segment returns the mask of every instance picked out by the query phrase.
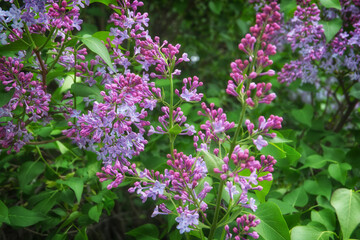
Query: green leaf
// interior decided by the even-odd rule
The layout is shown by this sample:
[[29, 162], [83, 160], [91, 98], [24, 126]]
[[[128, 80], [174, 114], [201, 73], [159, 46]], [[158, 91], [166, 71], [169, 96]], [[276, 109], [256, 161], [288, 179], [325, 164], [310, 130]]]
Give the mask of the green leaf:
[[300, 212], [296, 213], [287, 215], [284, 215], [284, 219], [285, 219], [289, 228], [290, 229], [291, 229], [296, 226], [299, 225], [300, 221], [301, 217], [300, 219], [301, 213]]
[[347, 176], [347, 171], [350, 170], [351, 170], [352, 166], [347, 163], [337, 163], [333, 164], [330, 164], [328, 168], [329, 174], [330, 176], [344, 185], [345, 185], [346, 180]]
[[60, 154], [64, 154], [68, 152], [69, 150], [69, 148], [65, 146], [62, 142], [58, 141], [56, 141], [56, 143], [60, 152], [62, 153]]
[[23, 189], [33, 180], [43, 172], [45, 168], [44, 164], [42, 162], [38, 162], [28, 161], [21, 165], [20, 170], [18, 176], [19, 180], [20, 188]]
[[328, 199], [330, 199], [332, 189], [332, 185], [329, 183], [329, 179], [326, 177], [321, 177], [315, 180], [306, 180], [304, 183], [304, 189], [309, 193], [313, 195], [320, 195], [324, 196]]
[[322, 231], [314, 227], [308, 226], [296, 226], [298, 227], [294, 227], [291, 231], [291, 240], [329, 240], [330, 236], [334, 234], [334, 233], [326, 231]]
[[338, 33], [342, 26], [343, 21], [339, 18], [335, 18], [329, 21], [319, 21], [319, 23], [323, 25], [325, 37], [326, 37], [326, 41], [327, 43], [331, 41], [336, 34]]
[[303, 187], [299, 187], [287, 194], [283, 199], [284, 201], [289, 203], [291, 206], [304, 207], [308, 202], [308, 198], [307, 193], [306, 193], [304, 188]]
[[41, 221], [45, 220], [45, 216], [44, 218], [43, 215], [38, 212], [29, 210], [23, 207], [19, 206], [16, 206], [9, 208], [9, 217], [10, 223], [12, 226], [25, 227], [33, 225]]
[[138, 240], [158, 240], [159, 238], [159, 231], [157, 226], [153, 224], [145, 224], [128, 232], [126, 234], [134, 237]]
[[80, 202], [83, 190], [84, 185], [83, 180], [83, 179], [77, 177], [73, 177], [69, 179], [64, 181], [65, 180], [58, 180], [56, 181], [57, 183], [66, 185], [70, 187], [74, 192], [77, 199], [78, 203]]
[[95, 86], [93, 86], [91, 87], [82, 83], [73, 83], [71, 86], [71, 92], [75, 94], [77, 96], [85, 97], [94, 96], [96, 100], [100, 102], [101, 100], [102, 102], [103, 98], [100, 94], [100, 89]]
[[298, 212], [297, 209], [296, 209], [289, 203], [278, 199], [270, 198], [269, 197], [268, 201], [271, 202], [275, 203], [280, 209], [280, 210], [283, 215], [287, 214], [294, 213]]
[[60, 230], [64, 227], [72, 223], [78, 218], [82, 215], [79, 211], [76, 211], [72, 212], [69, 216], [61, 225], [57, 230], [59, 231]]
[[301, 169], [309, 167], [316, 169], [319, 169], [325, 166], [327, 163], [328, 162], [333, 161], [329, 159], [326, 159], [322, 156], [316, 154], [314, 155], [308, 156], [305, 161], [304, 167], [303, 165], [301, 168]]
[[90, 0], [90, 4], [92, 3], [99, 2], [97, 3], [102, 3], [108, 6], [109, 4], [113, 4], [116, 5], [117, 3], [117, 1], [115, 0]]
[[271, 202], [266, 202], [268, 203], [263, 203], [259, 205], [257, 211], [254, 213], [251, 212], [251, 214], [255, 215], [261, 222], [254, 230], [266, 240], [290, 240], [290, 237], [288, 227], [281, 213], [279, 208], [276, 204]]
[[200, 155], [204, 160], [206, 164], [208, 170], [210, 174], [214, 176], [215, 177], [219, 178], [219, 174], [214, 173], [214, 168], [216, 168], [221, 169], [223, 162], [223, 160], [218, 157], [217, 156], [206, 151], [201, 150]]
[[247, 32], [249, 28], [247, 23], [243, 20], [241, 19], [237, 19], [236, 22], [237, 25], [241, 31], [241, 32], [244, 36]]
[[272, 143], [270, 142], [267, 147], [262, 148], [260, 152], [265, 155], [270, 155], [274, 157], [276, 160], [281, 159], [286, 157], [286, 153], [283, 149], [283, 144], [281, 143]]
[[0, 223], [4, 222], [8, 224], [11, 222], [9, 222], [8, 213], [8, 209], [6, 205], [0, 200]]
[[295, 164], [299, 159], [301, 156], [301, 154], [296, 150], [292, 147], [286, 144], [284, 144], [284, 148], [283, 148], [286, 153], [286, 157], [290, 162], [291, 165]]
[[[260, 185], [263, 189], [260, 191], [256, 190], [255, 193], [261, 203], [263, 203], [265, 202], [265, 198], [266, 196], [269, 192], [272, 185], [273, 181], [263, 181], [259, 182], [259, 187]], [[261, 173], [258, 177], [267, 175], [268, 172], [264, 173]]]
[[312, 123], [313, 113], [314, 111], [312, 106], [308, 104], [307, 104], [301, 109], [293, 110], [291, 111], [291, 115], [299, 122], [309, 127], [311, 127]]
[[114, 68], [113, 67], [109, 53], [107, 49], [103, 43], [98, 39], [89, 35], [85, 35], [80, 38], [80, 39], [89, 49], [100, 56], [104, 61], [112, 70], [112, 71], [116, 72]]
[[59, 192], [58, 191], [54, 191], [47, 197], [38, 203], [33, 209], [34, 210], [38, 212], [44, 213], [45, 214], [50, 211], [53, 206], [57, 203], [57, 198], [59, 194]]
[[293, 16], [294, 11], [296, 10], [297, 6], [296, 0], [282, 0], [280, 3], [280, 9], [283, 13], [284, 11], [284, 19], [286, 23], [292, 15]]
[[35, 133], [35, 134], [40, 136], [43, 137], [48, 137], [52, 131], [54, 129], [51, 127], [42, 127], [33, 132]]
[[67, 234], [65, 233], [61, 233], [63, 234], [56, 234], [50, 239], [53, 240], [66, 240], [67, 238]]
[[209, 7], [212, 12], [218, 15], [221, 13], [223, 5], [221, 1], [210, 1], [209, 3]]
[[90, 219], [94, 220], [95, 222], [99, 222], [99, 219], [102, 213], [103, 208], [103, 204], [102, 203], [97, 205], [96, 205], [91, 208], [90, 209], [88, 213]]
[[2, 107], [9, 102], [13, 95], [14, 95], [15, 89], [16, 88], [12, 88], [10, 91], [6, 91], [5, 89], [5, 85], [1, 84], [0, 85], [0, 107]]
[[88, 240], [88, 237], [86, 233], [87, 229], [88, 228], [84, 227], [82, 228], [81, 228], [75, 236], [74, 240]]
[[177, 124], [175, 125], [170, 129], [169, 128], [169, 133], [172, 137], [176, 137], [177, 135], [181, 133], [182, 130], [181, 127]]
[[312, 221], [316, 221], [321, 223], [325, 226], [327, 230], [331, 231], [335, 230], [336, 224], [336, 220], [335, 213], [329, 209], [324, 209], [319, 211], [313, 210], [311, 212], [311, 219]]
[[332, 210], [330, 211], [335, 211], [335, 210], [331, 205], [329, 199], [326, 198], [326, 197], [319, 195], [316, 198], [316, 200], [317, 204], [323, 208], [328, 209]]
[[[108, 31], [97, 31], [99, 32], [95, 32], [92, 36], [104, 42], [107, 42], [107, 38], [109, 38], [111, 41], [116, 37], [109, 35], [111, 33]], [[120, 45], [115, 45], [111, 43], [110, 43], [112, 47], [115, 47], [121, 49], [119, 50], [123, 50], [125, 51], [127, 50]]]
[[354, 191], [350, 189], [341, 188], [336, 190], [333, 194], [331, 200], [331, 204], [335, 209], [340, 225], [344, 240], [350, 239], [351, 234], [360, 223], [360, 193]]
[[349, 95], [352, 96], [357, 99], [360, 99], [360, 83], [357, 83], [353, 85], [350, 90]]
[[292, 140], [287, 139], [277, 136], [276, 137], [269, 140], [269, 142], [276, 143], [283, 143], [292, 142]]
[[334, 8], [340, 10], [341, 10], [341, 6], [339, 0], [320, 0], [320, 2], [324, 7], [329, 8]]

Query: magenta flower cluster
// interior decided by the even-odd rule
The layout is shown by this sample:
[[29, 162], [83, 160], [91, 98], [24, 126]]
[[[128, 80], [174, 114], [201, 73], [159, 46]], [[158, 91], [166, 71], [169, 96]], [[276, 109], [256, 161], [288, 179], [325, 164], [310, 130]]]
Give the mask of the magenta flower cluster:
[[[9, 153], [12, 149], [18, 152], [22, 147], [32, 139], [33, 139], [32, 134], [27, 131], [26, 126], [32, 122], [36, 122], [40, 119], [44, 120], [48, 118], [49, 104], [51, 100], [51, 95], [46, 92], [42, 83], [39, 79], [33, 79], [33, 74], [23, 72], [24, 65], [22, 64], [20, 59], [2, 57], [0, 60], [0, 83], [5, 86], [5, 91], [14, 91], [14, 92], [9, 102], [0, 108], [0, 118], [4, 118], [6, 122], [0, 122], [0, 144], [3, 149], [9, 148]], [[10, 117], [11, 120], [7, 121], [6, 117]]]
[[[64, 130], [63, 133], [74, 140], [80, 147], [91, 151], [95, 151], [98, 155], [98, 159], [103, 161], [106, 166], [117, 160], [128, 166], [128, 161], [132, 156], [137, 155], [144, 150], [144, 145], [148, 142], [142, 137], [145, 131], [144, 127], [150, 124], [148, 121], [143, 120], [147, 115], [145, 107], [140, 111], [137, 110], [136, 104], [145, 105], [144, 100], [152, 95], [149, 89], [147, 79], [131, 73], [124, 75], [119, 75], [114, 78], [112, 84], [106, 84], [105, 88], [108, 92], [100, 92], [104, 99], [104, 103], [94, 102], [92, 111], [78, 117], [76, 124], [69, 122], [70, 129]], [[99, 148], [99, 144], [104, 145]]]

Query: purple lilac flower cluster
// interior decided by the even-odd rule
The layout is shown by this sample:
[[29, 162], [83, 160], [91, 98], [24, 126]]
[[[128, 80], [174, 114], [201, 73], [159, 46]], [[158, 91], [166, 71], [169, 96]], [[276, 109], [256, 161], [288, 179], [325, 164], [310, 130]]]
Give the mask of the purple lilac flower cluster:
[[142, 180], [134, 183], [134, 187], [129, 188], [129, 192], [138, 194], [144, 203], [149, 198], [154, 200], [159, 199], [168, 200], [172, 198], [182, 202], [182, 206], [176, 208], [172, 207], [168, 207], [163, 203], [156, 206], [152, 216], [174, 214], [179, 217], [175, 219], [178, 223], [177, 229], [182, 233], [191, 231], [193, 227], [199, 224], [199, 213], [206, 217], [205, 211], [208, 207], [204, 200], [207, 194], [211, 191], [212, 187], [208, 183], [203, 181], [208, 171], [205, 163], [203, 159], [199, 157], [188, 156], [181, 152], [179, 154], [175, 149], [173, 156], [169, 154], [167, 163], [170, 168], [164, 170], [164, 173], [146, 169], [140, 172], [136, 170], [134, 164], [129, 167], [123, 166], [117, 161], [113, 167], [109, 165], [103, 168], [104, 173], [97, 174], [101, 181], [113, 179], [112, 183], [108, 185], [109, 189], [116, 187], [123, 181], [125, 173], [137, 177]]
[[[70, 129], [64, 130], [63, 133], [77, 142], [80, 148], [86, 148], [87, 150], [94, 151], [98, 154], [98, 159], [103, 161], [106, 166], [117, 160], [126, 165], [130, 165], [127, 160], [138, 154], [144, 150], [144, 146], [147, 142], [142, 136], [145, 131], [144, 127], [150, 124], [148, 121], [143, 120], [147, 115], [145, 107], [139, 112], [136, 108], [136, 104], [143, 104], [145, 99], [152, 95], [149, 89], [147, 80], [139, 76], [132, 73], [124, 75], [119, 75], [113, 79], [114, 83], [105, 85], [106, 92], [100, 92], [104, 99], [104, 103], [94, 102], [92, 110], [78, 118], [76, 124], [69, 122]], [[134, 129], [138, 129], [137, 133]]]
[[[0, 144], [4, 149], [9, 148], [8, 153], [13, 149], [18, 152], [21, 148], [33, 138], [31, 134], [27, 131], [26, 126], [32, 122], [36, 122], [40, 119], [45, 119], [48, 117], [49, 105], [51, 99], [51, 95], [46, 92], [40, 80], [38, 79], [34, 79], [33, 73], [25, 73], [23, 70], [24, 65], [18, 59], [2, 57], [0, 60], [0, 83], [5, 86], [5, 90], [9, 91], [13, 90], [14, 92], [9, 102], [0, 108], [0, 118], [4, 118], [6, 122], [0, 122]], [[7, 122], [6, 117], [12, 118], [13, 119]]]
[[318, 68], [311, 63], [312, 60], [320, 60], [323, 56], [325, 52], [325, 39], [323, 26], [319, 23], [320, 19], [320, 11], [316, 4], [310, 4], [310, 0], [303, 0], [294, 13], [294, 18], [291, 19], [287, 26], [288, 31], [286, 36], [291, 45], [293, 51], [299, 50], [300, 58], [296, 60], [284, 65], [284, 67], [279, 75], [278, 79], [281, 83], [285, 82], [289, 83], [296, 80], [297, 78], [301, 78], [303, 83], [314, 83], [318, 78], [317, 76]]
[[[248, 149], [243, 150], [239, 145], [236, 145], [232, 154], [230, 158], [227, 156], [223, 158], [223, 164], [220, 169], [216, 168], [215, 167], [214, 172], [220, 174], [221, 180], [226, 181], [226, 185], [225, 189], [228, 193], [231, 200], [235, 200], [236, 204], [239, 204], [245, 208], [249, 208], [255, 212], [257, 208], [255, 204], [255, 200], [252, 198], [249, 199], [248, 194], [249, 190], [257, 190], [261, 192], [262, 188], [259, 184], [259, 182], [264, 181], [271, 181], [272, 179], [273, 165], [277, 162], [272, 156], [268, 155], [269, 156], [261, 155], [260, 160], [256, 160], [254, 156], [250, 156], [250, 153]], [[251, 174], [248, 176], [244, 176], [244, 170], [248, 170]], [[240, 187], [241, 193], [237, 190], [236, 184]], [[234, 195], [238, 195], [236, 199]], [[235, 165], [235, 167], [231, 166]]]
[[[236, 219], [237, 226], [232, 229], [233, 234], [231, 233], [230, 232], [230, 228], [227, 224], [225, 227], [226, 235], [226, 240], [230, 239], [241, 240], [245, 240], [248, 238], [245, 236], [249, 236], [255, 239], [258, 239], [259, 237], [258, 233], [254, 231], [250, 233], [250, 228], [255, 227], [261, 222], [258, 220], [254, 220], [257, 218], [253, 215], [249, 214], [248, 216], [244, 215]], [[234, 238], [232, 238], [234, 233]]]
[[[5, 87], [5, 91], [14, 91], [9, 103], [0, 108], [0, 117], [6, 121], [0, 123], [0, 140], [1, 146], [9, 151], [13, 150], [18, 151], [26, 144], [35, 137], [28, 131], [30, 123], [40, 123], [44, 125], [48, 124], [51, 119], [49, 112], [50, 110], [57, 113], [62, 113], [66, 119], [78, 111], [73, 109], [72, 95], [69, 92], [64, 95], [65, 102], [50, 105], [51, 101], [51, 95], [47, 90], [47, 75], [54, 67], [57, 61], [69, 70], [75, 66], [71, 58], [70, 48], [64, 52], [56, 50], [57, 55], [53, 56], [55, 60], [52, 66], [47, 64], [42, 58], [40, 52], [45, 46], [36, 46], [31, 36], [34, 33], [44, 35], [49, 34], [48, 40], [54, 39], [60, 35], [61, 40], [56, 42], [59, 50], [65, 41], [71, 38], [64, 39], [65, 34], [75, 29], [80, 30], [81, 19], [79, 19], [80, 13], [80, 8], [85, 8], [83, 0], [74, 0], [55, 2], [51, 0], [44, 1], [40, 0], [33, 1], [25, 0], [21, 7], [17, 1], [10, 1], [9, 10], [0, 9], [0, 41], [1, 45], [9, 44], [8, 40], [13, 41], [21, 41], [29, 46], [32, 46], [33, 51], [26, 55], [21, 50], [16, 58], [1, 58], [0, 62], [1, 74], [1, 85]], [[82, 59], [86, 53], [86, 49], [79, 50], [78, 58]], [[32, 63], [30, 69], [23, 66], [28, 63]], [[85, 4], [88, 5], [90, 1], [86, 0]], [[5, 117], [10, 117], [10, 121]]]
[[15, 41], [21, 38], [27, 27], [30, 33], [44, 33], [48, 30], [54, 29], [58, 29], [57, 34], [60, 36], [64, 36], [64, 34], [75, 29], [80, 30], [83, 20], [79, 19], [80, 14], [79, 10], [89, 4], [89, 0], [63, 0], [59, 2], [51, 0], [25, 0], [23, 6], [21, 7], [12, 3], [9, 10], [4, 10], [0, 8], [0, 27], [0, 42], [3, 46], [8, 43], [8, 39], [11, 41]]
[[[82, 61], [86, 52], [77, 51], [77, 63], [75, 63], [73, 49], [67, 49], [69, 54], [60, 59], [60, 63], [67, 68], [75, 67], [78, 71], [76, 75], [84, 78], [85, 82], [92, 86], [96, 83], [95, 77], [101, 78], [106, 87], [105, 92], [103, 93], [105, 104], [93, 102], [93, 110], [81, 116], [76, 124], [69, 122], [71, 129], [63, 131], [66, 135], [72, 138], [79, 146], [96, 152], [105, 165], [110, 164], [120, 158], [120, 164], [129, 165], [128, 159], [142, 151], [147, 141], [143, 138], [144, 126], [150, 124], [142, 119], [147, 115], [146, 109], [153, 110], [158, 101], [164, 101], [161, 90], [155, 87], [155, 82], [150, 82], [150, 78], [166, 78], [170, 75], [179, 75], [181, 71], [173, 67], [184, 61], [189, 61], [185, 52], [180, 59], [176, 56], [179, 52], [180, 44], [173, 46], [165, 41], [160, 45], [160, 39], [156, 36], [153, 41], [146, 31], [149, 20], [146, 13], [141, 14], [136, 10], [144, 3], [137, 1], [118, 1], [119, 6], [111, 5], [113, 9], [119, 10], [122, 14], [112, 13], [109, 22], [113, 22], [116, 27], [110, 29], [110, 36], [114, 36], [113, 40], [107, 39], [106, 45], [113, 63], [112, 69], [99, 57], [89, 62]], [[148, 134], [159, 133], [164, 134], [168, 132], [169, 126], [167, 120], [171, 117], [172, 123], [185, 126], [180, 135], [191, 135], [195, 133], [194, 127], [186, 123], [186, 118], [180, 108], [170, 111], [169, 107], [165, 106], [161, 108], [165, 115], [158, 118], [162, 126], [155, 129], [152, 125]], [[197, 88], [203, 84], [196, 77], [184, 79], [184, 86], [180, 98], [186, 101], [199, 101], [203, 95], [197, 93]], [[136, 76], [132, 81], [131, 65], [140, 64], [143, 70], [142, 77]], [[123, 51], [121, 44], [129, 42], [135, 43], [127, 51]], [[153, 65], [156, 72], [150, 72]], [[170, 74], [170, 68], [174, 70]]]
[[[332, 10], [333, 16], [329, 19], [338, 18], [342, 19], [342, 27], [332, 40], [328, 43], [326, 43], [323, 26], [320, 24], [321, 16], [321, 11], [315, 3], [311, 4], [309, 0], [299, 2], [293, 18], [285, 25], [287, 40], [291, 45], [293, 52], [297, 51], [300, 55], [300, 59], [285, 64], [278, 78], [279, 82], [289, 84], [297, 79], [301, 79], [301, 83], [310, 83], [315, 84], [319, 89], [320, 81], [318, 74], [321, 72], [334, 76], [338, 69], [343, 69], [344, 72], [343, 77], [346, 73], [352, 81], [360, 81], [360, 72], [356, 66], [360, 63], [359, 46], [360, 48], [360, 8], [359, 4], [350, 0], [340, 1], [341, 5], [341, 11]], [[332, 81], [329, 77], [326, 81]], [[320, 60], [320, 64], [315, 63]]]

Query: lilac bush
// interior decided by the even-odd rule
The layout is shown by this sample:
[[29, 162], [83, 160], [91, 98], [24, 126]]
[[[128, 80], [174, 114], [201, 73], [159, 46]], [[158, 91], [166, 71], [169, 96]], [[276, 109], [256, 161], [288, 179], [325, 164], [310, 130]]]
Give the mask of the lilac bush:
[[[243, 124], [248, 112], [262, 103], [270, 104], [277, 96], [270, 92], [272, 84], [261, 82], [255, 83], [262, 75], [272, 76], [276, 73], [272, 70], [264, 70], [273, 63], [269, 57], [277, 52], [274, 44], [268, 43], [275, 31], [279, 30], [281, 17], [278, 4], [274, 2], [265, 6], [256, 18], [256, 25], [250, 28], [251, 34], [246, 35], [238, 47], [248, 58], [235, 60], [231, 65], [233, 71], [230, 75], [233, 80], [229, 80], [226, 92], [240, 102], [242, 109], [237, 126], [232, 122], [228, 122], [226, 114], [222, 108], [216, 109], [213, 103], [209, 107], [203, 102], [199, 115], [206, 117], [207, 121], [200, 126], [201, 130], [196, 133], [194, 127], [186, 123], [187, 118], [181, 110], [181, 103], [201, 101], [203, 94], [197, 89], [204, 84], [198, 81], [197, 77], [184, 78], [181, 90], [174, 89], [173, 77], [181, 73], [176, 67], [179, 62], [188, 61], [187, 54], [177, 57], [180, 48], [178, 44], [174, 46], [166, 42], [160, 43], [159, 38], [135, 41], [135, 47], [139, 54], [135, 59], [143, 65], [143, 69], [147, 70], [154, 66], [156, 71], [150, 73], [150, 78], [167, 79], [170, 83], [169, 99], [165, 98], [155, 84], [152, 88], [153, 98], [162, 104], [161, 110], [165, 114], [159, 117], [159, 126], [151, 126], [148, 134], [165, 134], [169, 136], [170, 152], [167, 163], [168, 168], [161, 172], [147, 169], [139, 171], [135, 165], [117, 160], [115, 165], [108, 165], [103, 167], [103, 173], [98, 173], [101, 182], [112, 178], [109, 189], [117, 186], [129, 175], [137, 180], [133, 187], [129, 188], [129, 192], [138, 194], [144, 203], [147, 199], [160, 200], [160, 204], [156, 206], [152, 216], [160, 215], [176, 215], [177, 229], [182, 233], [193, 231], [197, 231], [200, 237], [204, 237], [203, 227], [199, 226], [200, 221], [211, 229], [207, 238], [212, 239], [216, 230], [222, 222], [226, 225], [223, 234], [228, 239], [232, 238], [226, 220], [238, 207], [250, 209], [255, 212], [257, 208], [254, 198], [248, 197], [249, 192], [262, 190], [261, 181], [272, 181], [273, 166], [277, 161], [271, 156], [262, 155], [257, 151], [268, 144], [268, 139], [274, 138], [276, 134], [268, 130], [281, 128], [282, 118], [271, 115], [267, 121], [263, 115], [259, 119], [259, 128], [254, 131], [254, 125], [249, 119], [245, 121], [248, 131], [243, 133]], [[234, 230], [235, 239], [243, 239], [247, 235], [258, 238], [258, 234], [249, 228], [259, 224], [259, 220], [254, 221], [254, 217], [250, 215], [244, 214], [235, 221], [239, 224], [239, 230]], [[178, 135], [194, 135], [194, 145], [195, 151], [193, 155], [187, 155], [175, 148], [175, 140]], [[208, 193], [214, 189], [214, 182], [219, 180], [218, 193], [215, 199], [215, 205], [209, 205], [206, 200]], [[220, 205], [224, 188], [230, 199], [223, 212]], [[135, 13], [122, 16], [122, 22], [116, 25], [125, 27]], [[208, 209], [214, 209], [213, 219], [209, 219]], [[219, 219], [220, 211], [224, 218]], [[236, 127], [235, 134], [230, 132]], [[123, 30], [112, 30], [118, 32]]]
[[[21, 50], [16, 58], [4, 57], [0, 59], [1, 82], [7, 92], [14, 91], [9, 102], [0, 108], [0, 117], [7, 118], [0, 123], [0, 143], [3, 149], [18, 151], [25, 145], [38, 144], [34, 138], [33, 129], [41, 124], [46, 126], [60, 118], [68, 123], [62, 131], [63, 135], [49, 141], [58, 141], [68, 138], [81, 149], [96, 153], [97, 159], [103, 163], [102, 172], [96, 173], [101, 182], [107, 181], [107, 189], [117, 188], [126, 178], [134, 182], [128, 191], [138, 195], [143, 203], [151, 199], [157, 202], [152, 217], [159, 215], [173, 216], [180, 234], [192, 232], [201, 239], [214, 239], [219, 228], [221, 238], [232, 239], [260, 238], [255, 227], [261, 223], [252, 213], [257, 212], [259, 201], [254, 195], [264, 189], [264, 182], [271, 182], [276, 161], [274, 157], [261, 152], [276, 136], [275, 130], [280, 129], [283, 119], [278, 116], [258, 116], [258, 123], [252, 122], [255, 116], [250, 112], [262, 104], [270, 104], [277, 96], [271, 90], [271, 83], [261, 82], [264, 76], [275, 76], [275, 71], [269, 68], [273, 63], [270, 57], [276, 54], [274, 36], [280, 29], [281, 17], [279, 4], [275, 1], [265, 4], [257, 14], [255, 24], [244, 37], [238, 47], [243, 57], [231, 63], [232, 72], [225, 91], [234, 101], [238, 101], [241, 109], [237, 123], [229, 122], [225, 110], [203, 102], [197, 114], [204, 117], [204, 123], [197, 126], [191, 125], [181, 108], [182, 104], [200, 102], [205, 95], [199, 91], [204, 84], [197, 76], [183, 78], [182, 87], [176, 88], [175, 79], [181, 75], [180, 64], [190, 61], [186, 53], [181, 53], [179, 44], [173, 45], [157, 37], [151, 38], [147, 29], [149, 22], [148, 14], [137, 11], [144, 4], [139, 1], [121, 0], [109, 5], [114, 11], [109, 20], [113, 25], [103, 42], [94, 36], [73, 34], [81, 29], [80, 9], [89, 5], [89, 1], [62, 0], [58, 3], [54, 1], [25, 1], [22, 7], [14, 0], [9, 10], [0, 10], [0, 40], [3, 45], [13, 42], [20, 42], [29, 47], [33, 64], [27, 68], [23, 64], [29, 57]], [[131, 160], [143, 152], [149, 140], [155, 134], [167, 135], [169, 140], [167, 168], [163, 170], [147, 169]], [[71, 77], [71, 88], [62, 92], [50, 88], [48, 73], [57, 70]], [[176, 139], [192, 136], [194, 149], [192, 154], [186, 154], [177, 148]], [[162, 113], [158, 118], [158, 123], [149, 122], [147, 116], [158, 107]], [[159, 79], [165, 79], [169, 84], [169, 92], [157, 86]], [[66, 79], [55, 78], [57, 86], [62, 89]], [[302, 49], [312, 43], [318, 49], [316, 40], [301, 44]], [[87, 48], [97, 55], [89, 61]], [[308, 34], [321, 30], [314, 22], [314, 29], [309, 29]], [[293, 33], [294, 50], [301, 46], [295, 43], [297, 33]], [[314, 6], [311, 11], [315, 22], [317, 12]], [[307, 13], [298, 9], [297, 17]], [[39, 35], [47, 35], [38, 42]], [[319, 56], [315, 51], [312, 60]], [[45, 48], [48, 58], [43, 57]]]
[[312, 101], [325, 102], [324, 114], [330, 114], [327, 128], [337, 132], [341, 130], [343, 126], [349, 123], [350, 115], [358, 106], [358, 97], [351, 92], [356, 90], [360, 78], [360, 74], [358, 66], [360, 62], [359, 48], [360, 46], [360, 6], [358, 1], [345, 0], [339, 2], [339, 8], [323, 8], [322, 11], [316, 3], [312, 3], [308, 0], [298, 1], [297, 7], [293, 17], [285, 24], [282, 31], [286, 40], [279, 44], [290, 44], [292, 51], [298, 55], [297, 59], [285, 64], [279, 74], [278, 79], [280, 83], [285, 83], [288, 85], [298, 79], [300, 79], [301, 84], [310, 84], [315, 86], [316, 90], [315, 98], [309, 93], [299, 90], [298, 93], [306, 104]]

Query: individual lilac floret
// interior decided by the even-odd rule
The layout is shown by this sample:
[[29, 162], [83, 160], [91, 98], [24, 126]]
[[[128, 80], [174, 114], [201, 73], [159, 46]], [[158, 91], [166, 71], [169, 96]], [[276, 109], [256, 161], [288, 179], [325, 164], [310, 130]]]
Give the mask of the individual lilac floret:
[[199, 224], [199, 214], [194, 210], [190, 210], [186, 207], [184, 208], [181, 207], [177, 208], [178, 213], [180, 213], [180, 216], [174, 219], [180, 224], [178, 224], [177, 229], [179, 229], [180, 233], [181, 234], [183, 234], [185, 232], [189, 232], [193, 229], [189, 228], [192, 226], [195, 226]]
[[232, 229], [233, 234], [231, 233], [230, 232], [230, 228], [227, 224], [225, 227], [226, 235], [226, 240], [234, 239], [237, 240], [246, 240], [248, 235], [249, 236], [255, 239], [258, 239], [259, 237], [258, 233], [254, 231], [250, 233], [250, 228], [253, 228], [257, 226], [260, 222], [260, 220], [254, 220], [257, 218], [253, 215], [249, 214], [247, 217], [247, 215], [243, 215], [240, 217], [236, 219], [237, 226]]
[[[193, 125], [188, 125], [190, 124], [185, 123], [187, 119], [185, 115], [182, 113], [180, 106], [173, 111], [173, 123], [178, 125], [180, 128], [183, 124], [184, 126], [179, 134], [180, 135], [186, 135], [191, 136], [196, 133], [195, 128]], [[148, 135], [151, 135], [155, 133], [158, 134], [167, 134], [169, 129], [169, 123], [168, 119], [170, 118], [169, 109], [168, 107], [164, 106], [160, 110], [165, 114], [158, 118], [160, 123], [161, 123], [161, 126], [157, 126], [156, 129], [152, 126], [150, 126], [150, 131], [149, 129]]]
[[244, 204], [243, 207], [248, 208], [252, 210], [254, 213], [257, 209], [257, 205], [255, 204], [255, 200], [254, 198], [250, 198], [249, 203], [250, 204]]
[[[173, 212], [169, 210], [164, 203], [161, 204], [156, 206], [153, 213], [152, 213], [151, 217], [154, 217], [158, 215], [167, 215], [172, 213]], [[160, 211], [159, 209], [160, 207]]]
[[[180, 95], [178, 89], [175, 90], [175, 93], [182, 99], [188, 102], [195, 101], [200, 101], [203, 96], [203, 94], [201, 93], [197, 93], [197, 89], [198, 87], [203, 85], [203, 83], [198, 81], [199, 79], [198, 77], [194, 76], [192, 79], [191, 77], [185, 78], [183, 80], [184, 85], [182, 88], [182, 92]], [[187, 88], [188, 83], [189, 85], [189, 89]]]
[[239, 192], [236, 188], [236, 186], [234, 186], [232, 182], [228, 181], [227, 180], [225, 190], [228, 192], [231, 200], [235, 197], [233, 196], [239, 194]]
[[268, 143], [266, 140], [265, 141], [261, 135], [256, 139], [253, 139], [253, 142], [256, 147], [259, 151], [264, 147], [265, 147], [269, 144]]

